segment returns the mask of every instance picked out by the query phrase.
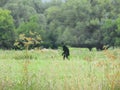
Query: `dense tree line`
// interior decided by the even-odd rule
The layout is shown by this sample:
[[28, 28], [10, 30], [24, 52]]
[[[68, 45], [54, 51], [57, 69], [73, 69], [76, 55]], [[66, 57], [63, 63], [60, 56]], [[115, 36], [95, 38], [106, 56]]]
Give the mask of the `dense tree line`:
[[24, 34], [29, 37], [31, 36], [30, 32], [36, 33], [40, 35], [42, 39], [42, 41], [39, 46], [45, 47], [47, 48], [51, 47], [52, 48], [56, 48], [64, 42], [65, 43], [71, 46], [78, 47], [87, 47], [91, 50], [94, 46], [95, 47], [99, 50], [103, 49], [103, 46], [106, 45], [114, 47], [116, 47], [120, 46], [120, 0], [51, 0], [48, 2], [44, 2], [41, 0], [0, 0], [0, 48], [2, 48], [9, 49], [14, 48], [14, 44], [16, 40], [18, 40], [20, 34]]

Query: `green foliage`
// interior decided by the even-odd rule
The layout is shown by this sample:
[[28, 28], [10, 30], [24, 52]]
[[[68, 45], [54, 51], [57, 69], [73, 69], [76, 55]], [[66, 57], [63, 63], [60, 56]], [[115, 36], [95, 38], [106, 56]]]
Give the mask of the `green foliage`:
[[115, 42], [116, 46], [120, 46], [120, 16], [119, 16], [116, 21], [117, 27], [116, 32], [117, 34], [116, 35]]
[[7, 0], [1, 0], [0, 6], [7, 9], [11, 11], [11, 15], [13, 16], [16, 29], [17, 29], [17, 33], [18, 35], [22, 33], [29, 36], [30, 31], [39, 33], [41, 35], [42, 39], [45, 42], [41, 43], [46, 47], [56, 48], [56, 46], [58, 46], [63, 42], [64, 42], [72, 46], [80, 46], [81, 44], [94, 45], [103, 44], [101, 45], [115, 46], [119, 46], [119, 18], [120, 10], [117, 8], [120, 8], [120, 1], [118, 0], [51, 0], [48, 2], [44, 2], [41, 0], [11, 0], [5, 1]]
[[103, 43], [106, 44], [114, 46], [115, 43], [116, 31], [115, 31], [117, 27], [116, 26], [115, 20], [108, 19], [104, 19], [106, 20], [103, 20], [103, 25], [102, 23], [101, 29], [102, 37], [104, 37], [102, 40]]
[[14, 29], [15, 31], [13, 19], [11, 15], [10, 16], [10, 11], [9, 10], [5, 10], [0, 8], [0, 47], [2, 48], [9, 49], [7, 48], [12, 48], [15, 38], [15, 34]]
[[[28, 22], [24, 22], [18, 27], [17, 31], [18, 35], [20, 35], [24, 34], [24, 37], [26, 37], [33, 39], [32, 40], [33, 45], [30, 45], [30, 48], [39, 47], [40, 47], [41, 39], [42, 35], [44, 39], [43, 33], [44, 34], [45, 33], [44, 29], [45, 31], [45, 21], [41, 18], [45, 17], [41, 15], [39, 20], [38, 15], [34, 15], [36, 16], [31, 16]], [[20, 44], [20, 47], [21, 49], [24, 48], [24, 45]], [[19, 37], [18, 36], [18, 42], [19, 40], [20, 39], [22, 38]], [[22, 42], [23, 41], [24, 41], [23, 39]], [[42, 25], [39, 25], [40, 24]], [[26, 38], [23, 38], [24, 39]], [[21, 40], [20, 41], [21, 42]]]
[[9, 0], [0, 0], [0, 7], [3, 7], [7, 2], [8, 4]]
[[21, 23], [29, 21], [29, 18], [32, 16], [37, 14], [36, 7], [35, 6], [36, 0], [32, 1], [34, 0], [28, 0], [30, 1], [24, 0], [16, 0], [18, 1], [14, 0], [10, 0], [12, 1], [8, 1], [10, 2], [8, 3], [3, 7], [11, 11], [13, 13], [11, 13], [15, 20], [15, 26], [18, 28], [21, 24]]
[[39, 25], [37, 22], [38, 22], [38, 18], [36, 17], [31, 17], [29, 21], [28, 22], [24, 22], [19, 26], [18, 31], [17, 29], [18, 34], [24, 33], [24, 34], [28, 35], [30, 31], [36, 32], [39, 28], [38, 29]]

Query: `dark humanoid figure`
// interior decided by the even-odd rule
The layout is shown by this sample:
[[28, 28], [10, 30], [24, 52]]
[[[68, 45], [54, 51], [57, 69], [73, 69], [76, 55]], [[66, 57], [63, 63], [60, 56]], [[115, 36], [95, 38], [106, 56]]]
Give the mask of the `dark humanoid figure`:
[[64, 60], [66, 59], [64, 58], [70, 59], [68, 58], [70, 54], [69, 51], [68, 47], [64, 45], [63, 46], [63, 51], [62, 55]]

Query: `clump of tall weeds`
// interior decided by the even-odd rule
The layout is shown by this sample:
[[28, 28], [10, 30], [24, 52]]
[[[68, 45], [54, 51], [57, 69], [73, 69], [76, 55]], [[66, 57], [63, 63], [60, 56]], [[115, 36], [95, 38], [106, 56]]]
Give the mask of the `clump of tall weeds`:
[[41, 43], [42, 41], [41, 36], [35, 32], [34, 33], [30, 31], [29, 34], [31, 35], [28, 36], [24, 34], [20, 34], [19, 37], [14, 44], [15, 47], [23, 50], [24, 48], [25, 50], [25, 52], [22, 57], [26, 59], [30, 59], [32, 57], [31, 54], [28, 53], [28, 50], [33, 46], [34, 48], [34, 45], [37, 45]]
[[104, 86], [108, 88], [106, 89], [113, 90], [120, 90], [120, 70], [119, 72], [120, 66], [120, 61], [119, 63], [118, 58], [119, 58], [117, 54], [118, 53], [120, 52], [116, 52], [118, 50], [114, 51], [112, 51], [114, 50], [110, 51], [106, 49], [104, 50], [104, 54], [108, 59], [108, 60], [104, 62], [106, 63], [104, 67], [104, 75], [106, 79], [106, 86]]

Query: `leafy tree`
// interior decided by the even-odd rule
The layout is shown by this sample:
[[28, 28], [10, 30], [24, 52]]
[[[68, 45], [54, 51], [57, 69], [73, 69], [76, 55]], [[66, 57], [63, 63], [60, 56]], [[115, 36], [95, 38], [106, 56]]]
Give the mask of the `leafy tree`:
[[20, 24], [24, 22], [27, 22], [29, 19], [33, 14], [37, 14], [34, 8], [30, 6], [25, 4], [25, 2], [12, 2], [14, 3], [10, 3], [6, 4], [5, 8], [10, 10], [12, 13], [11, 13], [15, 21], [15, 24], [16, 28], [19, 27]]
[[8, 4], [9, 0], [0, 0], [0, 7], [3, 7], [7, 2]]
[[116, 32], [115, 30], [117, 29], [115, 20], [109, 19], [104, 19], [102, 24], [101, 27], [101, 35], [103, 38], [102, 42], [104, 45], [115, 46], [115, 42]]
[[57, 40], [60, 34], [59, 30], [60, 30], [59, 26], [60, 28], [60, 21], [59, 21], [61, 10], [58, 6], [53, 6], [51, 7], [47, 9], [46, 8], [45, 14], [47, 21], [47, 25], [46, 36], [46, 40], [50, 45], [50, 47], [55, 48], [57, 48]]
[[30, 18], [28, 22], [24, 22], [19, 26], [17, 30], [18, 34], [24, 33], [25, 34], [29, 36], [29, 33], [30, 31], [35, 32], [39, 30], [39, 24], [37, 23], [38, 21], [38, 17], [34, 16], [30, 17]]
[[[29, 32], [32, 31], [32, 32], [36, 32], [41, 35], [43, 42], [42, 44], [46, 47], [50, 47], [54, 48], [59, 45], [63, 42], [68, 44], [72, 46], [83, 47], [88, 47], [91, 49], [93, 46], [101, 50], [104, 45], [115, 46], [119, 46], [119, 28], [120, 0], [51, 0], [48, 2], [44, 2], [41, 0], [7, 0], [1, 0], [0, 6], [7, 9], [11, 11], [11, 15], [13, 16], [15, 25], [17, 29], [17, 33], [19, 34], [23, 33], [28, 36], [30, 36]], [[97, 47], [101, 46], [100, 47], [100, 48]]]
[[120, 46], [120, 15], [116, 20], [116, 24], [117, 26], [115, 39], [115, 44], [116, 46]]
[[12, 48], [15, 38], [15, 34], [14, 30], [15, 30], [12, 16], [9, 14], [12, 13], [8, 10], [5, 10], [0, 8], [0, 47], [3, 48], [7, 49]]

